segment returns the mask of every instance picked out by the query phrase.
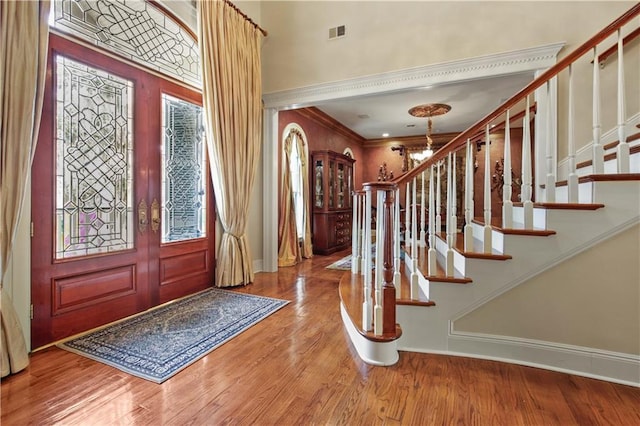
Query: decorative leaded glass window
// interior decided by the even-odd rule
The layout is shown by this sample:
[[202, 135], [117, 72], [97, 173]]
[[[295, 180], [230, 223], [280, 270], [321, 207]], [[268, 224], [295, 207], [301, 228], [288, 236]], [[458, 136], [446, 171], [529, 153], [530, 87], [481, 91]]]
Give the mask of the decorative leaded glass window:
[[56, 244], [55, 250], [57, 259], [111, 252], [133, 248], [133, 199], [132, 176], [133, 150], [133, 82], [58, 55], [55, 59], [57, 80], [56, 105]]
[[54, 16], [52, 24], [54, 28], [116, 53], [135, 62], [200, 88], [201, 81], [198, 44], [191, 34], [154, 5], [143, 0], [55, 0], [53, 10]]
[[163, 132], [162, 155], [162, 243], [206, 237], [206, 175], [205, 153], [206, 145], [204, 137], [203, 112], [202, 107], [186, 101], [162, 94], [162, 128]]

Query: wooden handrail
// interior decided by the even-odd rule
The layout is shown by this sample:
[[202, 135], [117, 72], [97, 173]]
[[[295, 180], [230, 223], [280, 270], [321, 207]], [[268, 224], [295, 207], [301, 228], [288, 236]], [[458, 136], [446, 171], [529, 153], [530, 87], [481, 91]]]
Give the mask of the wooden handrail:
[[493, 111], [454, 138], [435, 153], [428, 159], [418, 166], [395, 179], [394, 184], [405, 184], [434, 164], [446, 158], [449, 153], [465, 147], [467, 139], [471, 138], [483, 129], [490, 123], [506, 111], [511, 108], [531, 94], [537, 89], [568, 67], [624, 25], [640, 14], [640, 2], [634, 6], [568, 55], [539, 76]]
[[[511, 116], [509, 121], [510, 123], [517, 120], [521, 119], [526, 115], [524, 110], [518, 113]], [[504, 129], [506, 124], [506, 120], [496, 125], [490, 129], [490, 133], [496, 132], [496, 131]], [[485, 133], [483, 129], [477, 133], [470, 138], [472, 142], [476, 139], [484, 136]], [[535, 114], [537, 109], [537, 105], [535, 102], [529, 109], [531, 115]]]
[[[598, 59], [601, 65], [612, 55], [618, 51], [617, 43], [599, 55], [598, 54]], [[637, 37], [640, 36], [640, 27], [632, 31], [627, 36], [623, 38], [623, 46], [624, 46]], [[593, 60], [590, 62], [593, 63]]]

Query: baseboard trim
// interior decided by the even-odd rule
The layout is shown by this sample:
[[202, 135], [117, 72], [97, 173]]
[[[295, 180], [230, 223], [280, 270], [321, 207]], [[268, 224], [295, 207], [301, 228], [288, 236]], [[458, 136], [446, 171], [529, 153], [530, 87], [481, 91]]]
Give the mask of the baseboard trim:
[[432, 351], [423, 349], [398, 347], [398, 351], [405, 351], [442, 354], [454, 356], [462, 356], [497, 361], [538, 368], [606, 381], [640, 388], [640, 356], [550, 342], [504, 336], [487, 335], [476, 333], [451, 332], [448, 337], [448, 351]]

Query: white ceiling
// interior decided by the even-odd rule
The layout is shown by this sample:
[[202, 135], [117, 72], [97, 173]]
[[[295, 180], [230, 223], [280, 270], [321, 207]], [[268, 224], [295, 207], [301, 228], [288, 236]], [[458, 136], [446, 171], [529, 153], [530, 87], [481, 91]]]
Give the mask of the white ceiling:
[[471, 81], [458, 82], [411, 90], [365, 96], [324, 102], [314, 105], [319, 109], [366, 139], [381, 139], [384, 133], [389, 133], [389, 137], [400, 137], [422, 135], [426, 133], [427, 119], [413, 117], [407, 111], [413, 106], [429, 103], [444, 103], [450, 105], [451, 109], [447, 114], [433, 118], [433, 133], [461, 132], [492, 111], [502, 103], [528, 84], [533, 78], [533, 73], [523, 73], [504, 76], [479, 79]]

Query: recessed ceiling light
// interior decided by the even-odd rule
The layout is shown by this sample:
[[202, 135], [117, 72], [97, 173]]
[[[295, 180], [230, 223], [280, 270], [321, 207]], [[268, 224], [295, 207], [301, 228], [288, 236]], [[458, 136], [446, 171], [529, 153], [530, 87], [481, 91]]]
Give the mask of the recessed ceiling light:
[[389, 133], [384, 133], [383, 132], [382, 137], [389, 137]]
[[370, 116], [366, 114], [358, 114], [357, 117], [361, 119], [366, 119], [370, 118]]
[[412, 128], [416, 126], [415, 124], [407, 124], [406, 127], [408, 128]]

